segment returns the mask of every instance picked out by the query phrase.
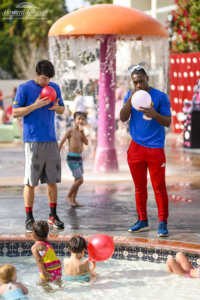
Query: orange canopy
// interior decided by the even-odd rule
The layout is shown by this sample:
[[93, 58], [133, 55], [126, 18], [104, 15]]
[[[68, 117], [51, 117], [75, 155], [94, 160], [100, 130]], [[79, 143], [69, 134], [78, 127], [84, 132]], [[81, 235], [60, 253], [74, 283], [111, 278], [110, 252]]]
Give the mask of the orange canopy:
[[82, 8], [76, 11], [66, 15], [56, 21], [51, 27], [49, 32], [49, 36], [61, 36], [72, 35], [77, 36], [81, 35], [88, 36], [107, 34], [124, 35], [139, 35], [143, 36], [147, 35], [154, 36], [167, 37], [168, 35], [166, 29], [157, 21], [151, 17], [145, 14], [138, 10], [117, 5], [109, 4], [101, 4], [97, 5], [94, 5], [87, 8]]

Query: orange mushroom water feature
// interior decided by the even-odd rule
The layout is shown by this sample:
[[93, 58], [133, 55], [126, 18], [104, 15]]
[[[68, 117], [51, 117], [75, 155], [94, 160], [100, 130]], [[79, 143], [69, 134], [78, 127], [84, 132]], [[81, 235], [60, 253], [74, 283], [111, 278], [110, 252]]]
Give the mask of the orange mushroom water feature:
[[[88, 77], [99, 78], [98, 111], [98, 139], [94, 167], [94, 171], [102, 173], [112, 172], [118, 170], [118, 163], [115, 145], [115, 99], [116, 77], [122, 76], [127, 79], [128, 74], [127, 69], [129, 65], [141, 61], [146, 61], [148, 64], [149, 72], [155, 80], [157, 87], [165, 90], [168, 54], [168, 37], [166, 29], [158, 22], [149, 16], [137, 10], [117, 5], [107, 4], [100, 4], [80, 9], [64, 16], [55, 22], [52, 26], [49, 32], [49, 49], [51, 61], [54, 63], [56, 71], [56, 79], [60, 82], [61, 86], [66, 85], [67, 79], [85, 80], [88, 70], [90, 70]], [[99, 60], [99, 66], [96, 64]]]

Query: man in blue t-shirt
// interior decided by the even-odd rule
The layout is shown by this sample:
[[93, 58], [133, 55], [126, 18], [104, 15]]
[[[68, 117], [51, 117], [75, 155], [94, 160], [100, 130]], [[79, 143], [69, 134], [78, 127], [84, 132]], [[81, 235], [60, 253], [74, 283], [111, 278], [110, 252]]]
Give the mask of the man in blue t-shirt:
[[[42, 60], [37, 63], [35, 77], [34, 79], [20, 85], [17, 90], [16, 96], [13, 102], [13, 111], [12, 113], [14, 118], [23, 117], [23, 136], [25, 147], [25, 159], [24, 196], [26, 215], [26, 221], [25, 226], [27, 232], [32, 232], [32, 228], [34, 221], [32, 211], [34, 200], [34, 192], [35, 188], [38, 184], [39, 180], [43, 183], [47, 183], [47, 192], [50, 208], [50, 213], [48, 223], [59, 229], [64, 229], [64, 223], [59, 218], [56, 211], [57, 203], [57, 182], [61, 182], [61, 163], [60, 154], [56, 139], [54, 122], [55, 116], [55, 112], [61, 115], [64, 111], [64, 104], [61, 96], [60, 87], [56, 84], [49, 81], [55, 74], [54, 66], [49, 60]], [[40, 94], [42, 89], [45, 86], [49, 86], [55, 89], [57, 96], [53, 102], [47, 97], [41, 98]]]
[[[166, 160], [164, 151], [165, 131], [164, 127], [169, 127], [171, 123], [171, 116], [169, 99], [166, 94], [149, 86], [148, 81], [149, 79], [146, 72], [141, 64], [129, 67], [134, 88], [135, 89], [129, 91], [125, 97], [124, 101], [124, 105], [120, 112], [120, 118], [123, 123], [130, 118], [130, 132], [132, 140], [127, 153], [127, 158], [129, 166], [135, 186], [135, 197], [138, 216], [138, 220], [134, 225], [129, 228], [129, 232], [139, 232], [149, 230], [147, 214], [147, 169], [149, 169], [152, 184], [154, 191], [158, 209], [159, 224], [158, 227], [158, 236], [163, 237], [168, 236], [167, 222], [168, 214], [168, 198], [165, 180], [165, 170]], [[132, 106], [131, 101], [132, 95], [139, 90], [144, 90], [150, 94], [152, 101], [151, 107], [143, 107], [142, 102], [138, 111]], [[143, 116], [150, 118], [150, 120], [146, 120]]]

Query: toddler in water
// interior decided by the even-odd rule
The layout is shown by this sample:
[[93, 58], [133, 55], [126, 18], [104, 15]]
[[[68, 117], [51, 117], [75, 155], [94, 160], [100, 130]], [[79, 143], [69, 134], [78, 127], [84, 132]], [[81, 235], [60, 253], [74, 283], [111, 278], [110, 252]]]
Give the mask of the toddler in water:
[[43, 282], [50, 281], [54, 281], [60, 279], [62, 275], [62, 270], [61, 263], [58, 259], [52, 246], [48, 243], [47, 239], [49, 231], [49, 227], [47, 222], [45, 221], [36, 221], [33, 225], [33, 237], [36, 243], [32, 246], [31, 250], [36, 262], [39, 269], [40, 275], [40, 281]]
[[84, 238], [80, 236], [73, 236], [69, 242], [69, 249], [71, 253], [71, 257], [69, 258], [64, 258], [64, 270], [67, 275], [62, 278], [69, 281], [89, 281], [93, 278], [96, 277], [96, 273], [92, 272], [95, 268], [96, 267], [95, 262], [91, 262], [91, 266], [89, 266], [89, 264], [88, 260], [83, 260], [85, 261], [80, 260], [84, 257], [85, 251], [87, 248], [86, 242]]
[[83, 182], [83, 165], [82, 158], [83, 144], [88, 145], [88, 140], [86, 136], [85, 135], [83, 127], [84, 126], [86, 125], [86, 114], [83, 112], [77, 111], [74, 115], [74, 128], [69, 129], [65, 134], [61, 140], [58, 146], [60, 151], [65, 141], [68, 139], [69, 143], [69, 151], [67, 157], [67, 162], [69, 167], [72, 172], [72, 175], [75, 177], [74, 182], [67, 195], [66, 199], [72, 207], [79, 207], [83, 206], [83, 205], [76, 202], [76, 197], [78, 190], [80, 186]]
[[28, 299], [25, 295], [29, 294], [28, 293], [28, 290], [22, 283], [18, 282], [16, 282], [17, 278], [17, 275], [15, 267], [11, 264], [4, 264], [0, 266], [0, 296], [2, 300], [13, 300]]
[[195, 269], [193, 267], [183, 252], [178, 252], [175, 259], [173, 258], [169, 258], [167, 262], [167, 271], [172, 273], [185, 276], [191, 278], [199, 278], [200, 276], [200, 267], [199, 267]]

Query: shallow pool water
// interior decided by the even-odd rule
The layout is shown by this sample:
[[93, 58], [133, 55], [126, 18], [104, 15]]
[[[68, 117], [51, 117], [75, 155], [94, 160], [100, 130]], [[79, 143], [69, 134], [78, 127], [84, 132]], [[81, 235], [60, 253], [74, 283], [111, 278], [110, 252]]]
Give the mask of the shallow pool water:
[[[48, 294], [41, 286], [38, 285], [39, 277], [38, 270], [33, 257], [16, 257], [12, 258], [4, 257], [0, 257], [0, 263], [13, 263], [17, 269], [18, 279], [20, 281], [29, 289], [29, 294], [28, 296], [30, 300], [62, 300], [66, 299], [101, 300], [121, 299], [132, 300], [159, 300], [170, 300], [194, 300], [199, 299], [200, 279], [191, 279], [167, 273], [165, 264], [157, 264], [148, 262], [136, 261], [111, 260], [97, 263], [96, 272], [99, 274], [97, 279], [94, 283], [64, 282], [61, 288], [52, 283], [51, 286], [54, 290]], [[63, 257], [60, 257], [61, 261], [63, 261]]]

